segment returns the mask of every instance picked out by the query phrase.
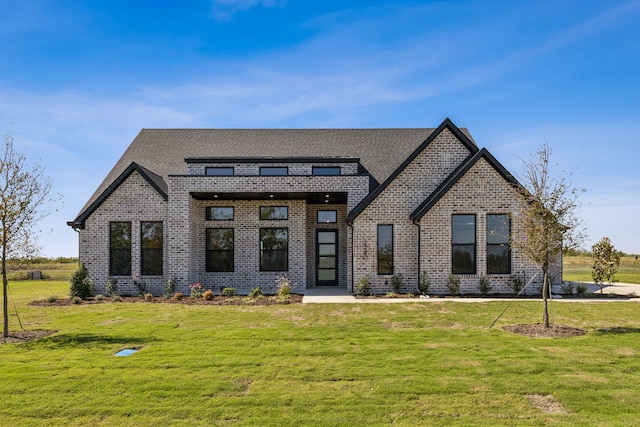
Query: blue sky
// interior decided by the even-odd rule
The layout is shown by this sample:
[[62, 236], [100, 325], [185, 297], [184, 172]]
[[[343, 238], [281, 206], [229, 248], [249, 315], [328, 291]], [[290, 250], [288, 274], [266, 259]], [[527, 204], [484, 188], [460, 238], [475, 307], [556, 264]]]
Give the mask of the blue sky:
[[586, 188], [581, 214], [589, 235], [585, 248], [607, 235], [619, 250], [640, 254], [640, 134], [637, 130], [640, 114], [640, 1], [411, 1], [193, 0], [188, 2], [131, 0], [0, 0], [0, 133], [10, 132], [31, 159], [40, 159], [65, 203], [40, 224], [42, 253], [48, 256], [77, 256], [77, 234], [66, 225], [77, 213], [141, 128], [301, 128], [436, 127], [448, 116], [459, 127], [468, 127], [479, 146], [488, 148], [516, 177], [522, 172], [522, 163], [547, 140], [559, 169], [572, 173], [573, 185]]

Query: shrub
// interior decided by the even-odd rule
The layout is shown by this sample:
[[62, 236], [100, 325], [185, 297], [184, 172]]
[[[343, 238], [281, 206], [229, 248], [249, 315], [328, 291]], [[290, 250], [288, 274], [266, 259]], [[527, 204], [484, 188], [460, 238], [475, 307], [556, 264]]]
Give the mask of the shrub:
[[140, 280], [134, 280], [133, 282], [135, 286], [138, 290], [139, 295], [144, 297], [147, 292], [147, 286], [146, 282]]
[[287, 276], [281, 276], [276, 279], [277, 285], [278, 283], [277, 294], [278, 298], [283, 301], [289, 299], [291, 292], [296, 286], [289, 281]]
[[101, 294], [99, 294], [95, 296], [95, 300], [98, 301], [102, 301], [104, 298], [105, 297]]
[[398, 274], [393, 275], [391, 281], [392, 288], [394, 293], [400, 293], [403, 282], [403, 277], [401, 273], [396, 273]]
[[460, 281], [459, 277], [452, 273], [450, 273], [448, 277], [448, 287], [449, 293], [453, 295], [458, 294], [460, 287]]
[[78, 269], [72, 275], [70, 279], [69, 287], [70, 291], [70, 297], [78, 297], [81, 299], [85, 299], [89, 297], [93, 294], [93, 281], [89, 277], [89, 273], [84, 264], [85, 263], [81, 263]]
[[371, 293], [371, 288], [369, 278], [366, 276], [362, 276], [359, 281], [358, 285], [356, 286], [356, 290], [359, 295], [370, 295]]
[[190, 297], [193, 298], [201, 298], [203, 290], [202, 291], [202, 286], [200, 283], [196, 283], [189, 286], [190, 290]]
[[56, 302], [58, 300], [58, 296], [56, 295], [49, 295], [51, 296], [47, 297], [47, 302], [52, 303]]
[[486, 295], [490, 292], [492, 288], [490, 284], [490, 280], [484, 275], [483, 274], [480, 278], [478, 288], [480, 292], [482, 295]]
[[212, 290], [206, 290], [202, 295], [202, 299], [206, 301], [212, 301], [214, 298], [214, 294]]
[[227, 297], [232, 297], [237, 295], [237, 291], [236, 288], [228, 287], [224, 287], [221, 292], [222, 296]]
[[175, 277], [172, 277], [167, 280], [166, 289], [166, 294], [167, 296], [171, 296], [175, 293], [175, 289], [177, 280]]
[[428, 291], [429, 291], [430, 283], [428, 276], [426, 272], [423, 272], [423, 273], [420, 278], [419, 285], [419, 290], [422, 295], [427, 295]]
[[75, 304], [81, 304], [82, 302], [82, 298], [78, 296], [74, 296], [71, 300], [72, 303]]
[[523, 288], [523, 279], [521, 273], [517, 273], [511, 276], [511, 282], [512, 288], [516, 294], [520, 293], [520, 292]]
[[262, 289], [258, 286], [253, 288], [252, 288], [249, 293], [248, 296], [250, 299], [258, 299], [264, 297]]
[[587, 285], [581, 283], [576, 286], [576, 293], [578, 294], [582, 294], [586, 293], [587, 289]]
[[115, 295], [113, 298], [113, 301], [116, 302], [122, 302], [123, 298], [119, 295]]
[[571, 282], [566, 282], [562, 284], [561, 289], [562, 293], [566, 295], [572, 295], [574, 290], [574, 284]]
[[175, 292], [177, 293], [173, 294], [172, 299], [177, 301], [181, 301], [183, 298], [183, 294], [180, 292]]
[[117, 286], [118, 280], [114, 278], [109, 278], [107, 282], [107, 283], [105, 291], [106, 295], [110, 296], [110, 297], [114, 296], [118, 294], [118, 288]]
[[144, 295], [144, 299], [147, 301], [152, 301], [154, 298], [153, 294], [149, 293], [145, 293]]

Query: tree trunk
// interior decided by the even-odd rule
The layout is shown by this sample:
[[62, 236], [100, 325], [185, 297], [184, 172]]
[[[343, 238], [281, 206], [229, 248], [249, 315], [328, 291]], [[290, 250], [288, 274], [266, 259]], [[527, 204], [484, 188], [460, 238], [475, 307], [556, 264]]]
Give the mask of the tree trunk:
[[548, 305], [549, 291], [550, 291], [549, 286], [548, 272], [548, 268], [544, 268], [543, 271], [543, 319], [545, 328], [550, 328], [549, 317]]
[[[7, 338], [8, 336], [8, 295], [7, 297], [8, 286], [6, 268], [6, 260], [3, 254], [2, 258], [1, 263], [3, 290], [3, 320], [4, 318], [3, 327], [3, 338]], [[3, 253], [5, 252], [3, 246]]]

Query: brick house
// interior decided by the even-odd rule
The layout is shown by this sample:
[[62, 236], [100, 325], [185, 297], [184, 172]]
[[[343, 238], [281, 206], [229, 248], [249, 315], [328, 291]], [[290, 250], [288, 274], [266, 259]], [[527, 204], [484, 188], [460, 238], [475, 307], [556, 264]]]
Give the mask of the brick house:
[[[186, 293], [190, 284], [200, 282], [206, 290], [232, 286], [242, 294], [259, 285], [267, 293], [275, 290], [277, 277], [285, 275], [297, 285], [297, 291], [320, 286], [335, 286], [354, 292], [361, 277], [368, 276], [374, 293], [390, 292], [392, 275], [403, 275], [402, 292], [416, 291], [421, 273], [427, 272], [433, 293], [448, 293], [447, 278], [451, 272], [461, 278], [461, 293], [476, 293], [481, 275], [489, 278], [493, 292], [510, 292], [513, 274], [530, 280], [538, 270], [510, 243], [523, 235], [518, 219], [522, 204], [513, 176], [485, 149], [479, 149], [467, 132], [446, 119], [437, 129], [145, 129], [141, 131], [75, 219], [67, 224], [79, 232], [79, 258], [88, 268], [97, 292], [104, 292], [108, 278], [117, 278], [121, 293], [135, 293], [134, 280], [144, 280], [154, 293], [161, 294], [168, 278], [176, 278], [178, 290]], [[561, 261], [554, 266], [555, 281], [561, 277]]]

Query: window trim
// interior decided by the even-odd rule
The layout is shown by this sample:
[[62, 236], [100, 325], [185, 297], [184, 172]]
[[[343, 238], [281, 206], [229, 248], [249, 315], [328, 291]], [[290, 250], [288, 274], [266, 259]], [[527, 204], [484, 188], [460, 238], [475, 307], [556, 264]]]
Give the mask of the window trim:
[[[146, 276], [162, 276], [164, 272], [164, 225], [162, 221], [140, 221], [140, 267], [141, 275]], [[145, 224], [159, 224], [161, 233], [161, 246], [159, 249], [155, 248], [145, 248], [144, 242], [145, 242], [143, 231]], [[145, 252], [150, 250], [159, 253], [159, 258], [160, 272], [145, 272]]]
[[[377, 274], [380, 276], [392, 276], [394, 273], [394, 224], [377, 224], [377, 244], [376, 248], [377, 268]], [[391, 231], [391, 247], [390, 272], [381, 272], [381, 268], [380, 245], [380, 227], [390, 227]]]
[[[487, 267], [486, 265], [488, 275], [508, 275], [512, 274], [511, 249], [511, 227], [512, 223], [510, 214], [506, 213], [498, 214], [492, 213], [486, 215], [486, 239]], [[489, 240], [488, 236], [489, 232], [489, 216], [503, 216], [507, 217], [508, 221], [508, 233], [506, 243], [489, 243]], [[507, 270], [504, 272], [489, 272], [489, 247], [506, 247], [507, 255]]]
[[[259, 175], [262, 176], [288, 176], [289, 174], [289, 170], [288, 166], [263, 166], [259, 167]], [[276, 170], [274, 169], [284, 170], [285, 172], [284, 174], [278, 173], [274, 174], [270, 173], [262, 173], [271, 170]]]
[[[109, 276], [130, 276], [132, 269], [132, 221], [109, 221]], [[113, 246], [113, 232], [112, 228], [114, 224], [128, 224], [129, 244], [127, 249], [115, 249]], [[114, 271], [114, 251], [118, 251], [126, 254], [126, 258], [128, 258], [128, 269], [121, 271]]]
[[[208, 176], [234, 176], [235, 174], [235, 167], [233, 166], [217, 166], [213, 167], [205, 167], [205, 175]], [[232, 173], [208, 173], [211, 171], [215, 171], [213, 170], [222, 171], [229, 171]]]
[[[319, 224], [336, 224], [337, 222], [337, 210], [335, 209], [321, 209], [317, 211], [316, 218], [316, 223]], [[334, 220], [324, 221], [320, 221], [320, 213], [323, 212], [332, 212], [334, 215]]]
[[[317, 176], [338, 176], [342, 175], [342, 170], [340, 166], [312, 166], [312, 175]], [[337, 171], [337, 173], [316, 173], [316, 171], [320, 171], [323, 170], [327, 171], [332, 170]]]
[[[259, 271], [264, 272], [274, 272], [289, 271], [289, 227], [261, 227], [259, 230]], [[262, 245], [263, 241], [263, 230], [286, 230], [286, 249], [263, 249]], [[285, 269], [273, 269], [271, 268], [267, 269], [263, 268], [263, 255], [265, 251], [275, 251], [284, 252], [286, 255], [286, 265]]]
[[[477, 227], [478, 227], [476, 214], [468, 214], [458, 213], [451, 215], [451, 273], [458, 275], [473, 275], [477, 274]], [[473, 243], [454, 243], [454, 239], [453, 218], [456, 216], [473, 216], [474, 226], [473, 230], [474, 232], [474, 239]], [[471, 246], [473, 250], [473, 272], [461, 272], [455, 270], [454, 258], [455, 248], [459, 246], [467, 247]]]
[[[205, 272], [210, 273], [222, 273], [235, 272], [235, 229], [230, 227], [209, 227], [205, 229]], [[210, 249], [210, 241], [209, 234], [210, 230], [218, 230], [231, 231], [232, 245], [232, 249]], [[231, 270], [209, 269], [210, 261], [209, 257], [221, 252], [224, 253], [231, 253]]]
[[[208, 221], [234, 221], [235, 219], [235, 207], [233, 206], [207, 206], [205, 209], [205, 219]], [[224, 208], [231, 209], [231, 218], [221, 219], [215, 218], [210, 214], [213, 209], [221, 209], [219, 208]]]
[[[289, 212], [289, 206], [287, 205], [265, 205], [259, 207], [259, 217], [261, 221], [285, 221], [289, 219], [288, 210]], [[262, 211], [263, 213], [263, 209], [267, 209], [268, 208], [284, 208], [285, 210], [285, 217], [283, 218], [263, 218]]]

